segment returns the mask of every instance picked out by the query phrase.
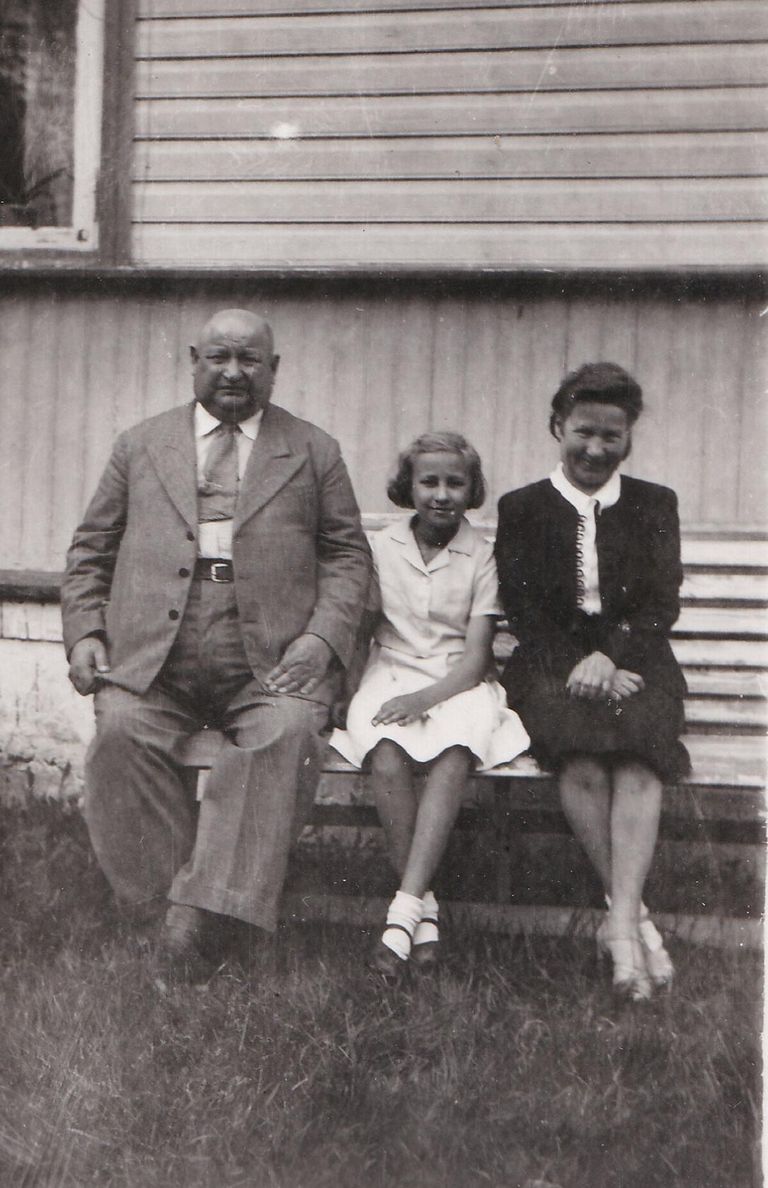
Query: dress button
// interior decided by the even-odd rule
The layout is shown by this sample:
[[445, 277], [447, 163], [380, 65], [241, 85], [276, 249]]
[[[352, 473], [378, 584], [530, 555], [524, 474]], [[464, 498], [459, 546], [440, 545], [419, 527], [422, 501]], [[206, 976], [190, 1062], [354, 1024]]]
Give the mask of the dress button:
[[195, 536], [193, 532], [192, 531], [188, 531], [186, 535], [186, 539], [191, 542], [195, 540]]
[[179, 576], [183, 578], [190, 576], [190, 570], [185, 567], [181, 567], [178, 572]]
[[174, 621], [179, 618], [179, 614], [178, 610], [173, 609], [169, 611], [169, 618]]

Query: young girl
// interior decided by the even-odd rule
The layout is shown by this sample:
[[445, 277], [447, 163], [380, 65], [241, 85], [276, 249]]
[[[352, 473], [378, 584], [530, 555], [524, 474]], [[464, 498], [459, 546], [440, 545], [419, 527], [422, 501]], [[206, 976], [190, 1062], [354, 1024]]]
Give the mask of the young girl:
[[[400, 977], [409, 958], [423, 966], [437, 961], [437, 902], [429, 887], [458, 812], [470, 768], [490, 768], [526, 750], [529, 739], [516, 713], [506, 709], [504, 694], [495, 677], [491, 647], [495, 618], [500, 612], [497, 596], [497, 576], [491, 548], [463, 517], [466, 509], [481, 506], [486, 493], [478, 453], [458, 433], [438, 432], [420, 436], [399, 456], [397, 473], [388, 486], [388, 495], [396, 505], [416, 510], [410, 521], [399, 521], [373, 535], [372, 546], [382, 601], [372, 649], [358, 690], [349, 707], [346, 731], [336, 731], [330, 741], [340, 753], [359, 767], [370, 756], [374, 797], [400, 887], [389, 907], [384, 931], [372, 954], [370, 966], [387, 979]], [[420, 799], [414, 788], [414, 764], [429, 765]]]

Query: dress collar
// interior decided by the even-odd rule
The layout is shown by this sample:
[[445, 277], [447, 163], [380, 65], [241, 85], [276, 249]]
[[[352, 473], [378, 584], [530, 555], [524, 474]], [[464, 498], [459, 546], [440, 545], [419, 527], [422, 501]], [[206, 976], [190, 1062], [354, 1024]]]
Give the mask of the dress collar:
[[470, 556], [474, 553], [475, 535], [473, 527], [466, 518], [462, 516], [457, 533], [448, 544], [426, 564], [423, 559], [412, 526], [413, 516], [393, 522], [389, 530], [390, 539], [402, 546], [407, 560], [417, 568], [425, 572], [429, 572], [449, 565], [451, 552]]
[[601, 511], [614, 505], [621, 496], [621, 478], [618, 471], [614, 471], [609, 480], [591, 495], [586, 494], [577, 488], [566, 478], [561, 461], [549, 477], [552, 484], [555, 488], [577, 511], [581, 516], [586, 515], [589, 510], [592, 499], [596, 500]]
[[[457, 552], [467, 555], [471, 555], [473, 551], [474, 539], [474, 530], [466, 518], [462, 517], [456, 534], [448, 543], [443, 551]], [[408, 518], [404, 517], [397, 521], [393, 522], [390, 534], [392, 539], [402, 544], [409, 544], [413, 542], [418, 550], [412, 525], [413, 517]]]
[[[197, 401], [194, 407], [194, 430], [196, 438], [201, 438], [211, 433], [222, 423]], [[239, 430], [253, 442], [257, 437], [263, 413], [262, 408], [252, 416], [238, 423]]]

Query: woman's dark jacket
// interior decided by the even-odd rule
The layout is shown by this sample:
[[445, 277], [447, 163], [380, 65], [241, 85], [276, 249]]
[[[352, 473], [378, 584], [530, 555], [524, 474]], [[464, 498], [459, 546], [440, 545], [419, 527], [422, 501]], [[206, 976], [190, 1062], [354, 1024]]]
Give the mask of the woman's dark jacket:
[[591, 650], [601, 650], [618, 666], [643, 676], [648, 686], [654, 685], [681, 699], [687, 688], [667, 638], [679, 614], [679, 592], [682, 576], [677, 498], [671, 489], [622, 475], [620, 499], [595, 517], [602, 615], [591, 620], [577, 608], [577, 542], [578, 511], [545, 479], [505, 495], [500, 499], [496, 551], [502, 602], [511, 630], [520, 642], [507, 665], [503, 680], [513, 706], [525, 693], [527, 684], [534, 675], [561, 677], [564, 684], [574, 665]]

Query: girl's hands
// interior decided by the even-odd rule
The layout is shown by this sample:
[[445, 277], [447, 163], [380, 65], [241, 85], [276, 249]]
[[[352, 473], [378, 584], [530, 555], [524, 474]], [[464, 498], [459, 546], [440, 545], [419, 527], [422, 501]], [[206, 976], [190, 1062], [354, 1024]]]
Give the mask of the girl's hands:
[[573, 696], [588, 699], [594, 699], [610, 695], [612, 688], [612, 683], [617, 670], [613, 662], [603, 653], [596, 651], [582, 659], [573, 669], [566, 683], [567, 690]]
[[412, 694], [396, 696], [383, 703], [372, 720], [373, 725], [383, 724], [387, 725], [394, 724], [405, 726], [423, 717], [431, 707], [431, 703], [421, 691]]

